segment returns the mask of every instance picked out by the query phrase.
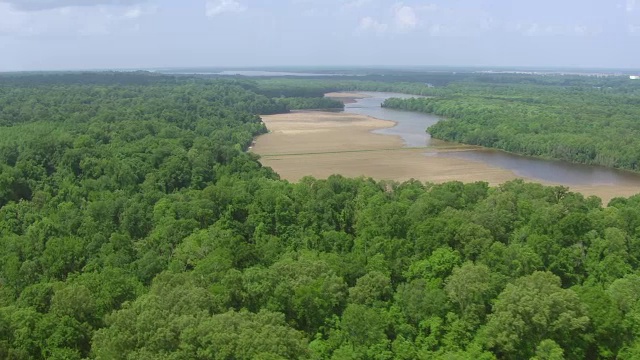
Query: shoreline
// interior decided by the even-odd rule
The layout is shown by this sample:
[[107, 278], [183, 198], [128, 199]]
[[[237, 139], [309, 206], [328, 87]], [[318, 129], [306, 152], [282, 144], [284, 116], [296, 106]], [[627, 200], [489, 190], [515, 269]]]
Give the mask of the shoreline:
[[425, 153], [437, 151], [437, 148], [425, 147], [414, 148], [406, 146], [400, 135], [374, 133], [373, 131], [393, 127], [398, 122], [362, 115], [343, 113], [311, 112], [299, 113], [262, 116], [262, 118], [270, 132], [257, 137], [252, 151], [261, 156], [261, 164], [271, 167], [285, 179], [295, 181], [308, 175], [323, 179], [333, 174], [340, 174], [353, 177], [362, 176], [383, 180], [405, 181], [413, 178], [421, 181], [442, 182], [457, 180], [468, 182], [479, 181], [486, 181], [495, 186], [519, 176], [510, 171], [491, 167], [481, 163], [458, 159], [430, 156]]
[[[586, 197], [594, 195], [602, 199], [605, 206], [613, 197], [628, 197], [640, 193], [640, 187], [634, 184], [584, 184], [568, 185], [520, 175], [514, 171], [493, 165], [477, 159], [471, 159], [460, 156], [439, 156], [439, 154], [448, 154], [485, 149], [489, 151], [504, 152], [500, 150], [473, 145], [445, 142], [424, 147], [408, 147], [401, 136], [377, 131], [395, 127], [399, 122], [358, 114], [341, 112], [309, 111], [296, 111], [297, 117], [289, 118], [284, 114], [262, 117], [270, 132], [253, 139], [256, 146], [252, 151], [261, 156], [261, 164], [271, 167], [283, 178], [294, 182], [305, 176], [325, 178], [334, 173], [349, 177], [365, 176], [380, 180], [404, 181], [414, 179], [424, 182], [440, 183], [450, 181], [472, 182], [483, 181], [495, 186], [511, 180], [518, 179], [547, 186], [561, 186], [582, 194]], [[356, 92], [332, 92], [324, 96], [348, 103], [353, 103], [360, 99], [372, 96]]]
[[461, 148], [469, 145], [457, 144], [456, 148], [420, 147], [407, 147], [400, 135], [374, 133], [374, 131], [393, 127], [397, 122], [363, 115], [340, 112], [328, 112], [313, 111], [261, 116], [270, 133], [257, 136], [251, 151], [259, 155], [262, 166], [269, 166], [284, 179], [295, 182], [306, 176], [325, 178], [336, 173], [348, 177], [369, 177], [379, 180], [405, 181], [415, 179], [424, 182], [441, 183], [451, 181], [471, 182], [484, 181], [495, 187], [511, 180], [518, 179], [547, 186], [563, 186], [574, 192], [579, 192], [586, 196], [595, 195], [601, 198], [605, 206], [613, 197], [626, 197], [637, 194], [640, 190], [633, 186], [579, 185], [569, 186], [521, 176], [510, 170], [494, 167], [480, 161], [451, 157], [439, 156], [437, 154], [473, 150]]
[[[436, 140], [440, 142], [444, 142], [458, 145], [466, 148], [455, 149], [447, 152], [457, 152], [477, 150], [481, 150], [487, 152], [493, 152], [506, 154], [512, 156], [557, 163], [565, 164], [567, 166], [584, 166], [603, 169], [607, 171], [611, 171], [632, 176], [640, 176], [640, 172], [622, 168], [612, 167], [597, 164], [593, 164], [574, 162], [568, 160], [558, 159], [551, 157], [528, 155], [502, 149], [495, 147], [487, 147], [479, 145], [452, 142], [432, 137], [432, 140]], [[606, 186], [623, 188], [632, 187], [635, 185], [616, 185], [603, 183], [591, 184], [586, 184], [568, 185], [535, 178], [517, 175], [521, 178], [546, 185], [555, 186], [563, 186], [571, 188], [584, 187], [592, 188], [593, 187], [602, 187]], [[445, 119], [443, 116], [432, 113], [424, 113], [435, 116]], [[480, 160], [475, 160], [467, 159], [470, 161], [484, 162]], [[640, 187], [638, 187], [637, 194], [640, 194]], [[399, 110], [403, 112], [408, 110]], [[422, 97], [430, 97], [428, 96], [419, 96]]]
[[358, 99], [369, 98], [369, 95], [356, 92], [347, 92], [342, 91], [338, 92], [332, 92], [324, 94], [324, 97], [339, 101], [341, 101], [344, 105], [349, 104], [356, 103]]

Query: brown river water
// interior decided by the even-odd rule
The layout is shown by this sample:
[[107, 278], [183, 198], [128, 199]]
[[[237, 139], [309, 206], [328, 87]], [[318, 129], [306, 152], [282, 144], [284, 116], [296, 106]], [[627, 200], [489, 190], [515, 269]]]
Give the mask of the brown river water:
[[[482, 148], [469, 147], [463, 151], [435, 151], [425, 150], [425, 156], [454, 157], [484, 163], [493, 167], [509, 170], [517, 175], [525, 178], [567, 186], [593, 186], [597, 185], [620, 186], [637, 186], [640, 193], [640, 174], [605, 167], [576, 164], [563, 161], [549, 160], [517, 155], [497, 150]], [[393, 93], [359, 92], [370, 97], [358, 99], [353, 103], [346, 104], [344, 112], [365, 115], [384, 120], [390, 120], [397, 123], [394, 127], [374, 131], [375, 133], [400, 136], [404, 140], [406, 147], [440, 147], [449, 143], [434, 139], [426, 132], [426, 128], [442, 120], [438, 116], [427, 114], [383, 108], [379, 105], [386, 99], [392, 97], [406, 98], [415, 97], [410, 95]]]

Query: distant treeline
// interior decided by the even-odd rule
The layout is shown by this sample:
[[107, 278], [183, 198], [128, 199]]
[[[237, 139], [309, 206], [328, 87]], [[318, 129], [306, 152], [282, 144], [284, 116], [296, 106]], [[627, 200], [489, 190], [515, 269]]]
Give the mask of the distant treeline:
[[127, 72], [121, 71], [89, 72], [91, 71], [78, 71], [76, 72], [28, 72], [0, 73], [0, 85], [12, 85], [16, 86], [57, 85], [71, 84], [100, 85], [146, 85], [162, 83], [177, 83], [180, 79], [176, 76], [144, 71]]
[[465, 91], [470, 91], [474, 94], [484, 93], [487, 97], [492, 94], [487, 91], [495, 91], [499, 93], [529, 86], [540, 89], [545, 89], [552, 93], [564, 89], [568, 91], [591, 89], [607, 92], [634, 94], [640, 86], [637, 82], [630, 81], [627, 76], [609, 76], [605, 77], [566, 75], [535, 75], [513, 74], [471, 74], [462, 74], [422, 75], [401, 77], [387, 76], [365, 77], [339, 77], [311, 79], [271, 78], [267, 79], [261, 78], [247, 79], [243, 78], [238, 80], [254, 91], [270, 97], [320, 97], [325, 93], [335, 91], [370, 91], [395, 92], [418, 95], [451, 96]]
[[257, 77], [237, 76], [225, 76], [213, 75], [215, 78], [252, 79], [261, 82], [280, 82], [284, 81], [297, 82], [358, 82], [365, 83], [369, 82], [384, 83], [412, 83], [442, 87], [457, 83], [506, 84], [524, 84], [550, 86], [587, 86], [593, 84], [599, 84], [596, 86], [620, 86], [629, 76], [556, 74], [552, 73], [543, 74], [519, 73], [478, 72], [474, 69], [468, 69], [432, 71], [387, 69], [345, 69], [341, 71], [332, 70], [324, 72], [331, 74], [340, 74], [340, 76], [304, 76], [300, 77], [290, 76], [261, 76]]
[[275, 79], [263, 79], [255, 80], [252, 90], [269, 97], [322, 97], [325, 93], [337, 91], [369, 91], [392, 92], [398, 92], [411, 94], [430, 95], [434, 94], [438, 90], [427, 85], [419, 83], [392, 83], [371, 81], [355, 80], [345, 80], [323, 79], [314, 80], [304, 79]]

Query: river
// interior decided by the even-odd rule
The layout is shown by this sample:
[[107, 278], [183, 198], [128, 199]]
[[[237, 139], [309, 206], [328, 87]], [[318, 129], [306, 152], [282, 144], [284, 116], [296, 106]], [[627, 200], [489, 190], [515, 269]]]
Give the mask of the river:
[[[509, 170], [521, 177], [568, 186], [583, 185], [637, 186], [640, 192], [640, 174], [623, 171], [605, 167], [584, 165], [555, 160], [548, 160], [517, 155], [497, 150], [482, 148], [471, 148], [463, 151], [425, 151], [425, 156], [455, 157], [484, 163], [493, 167]], [[345, 104], [345, 112], [366, 115], [384, 120], [390, 120], [397, 123], [394, 127], [374, 131], [377, 133], [400, 136], [404, 141], [407, 147], [432, 147], [445, 144], [442, 140], [432, 139], [425, 129], [441, 120], [438, 116], [427, 114], [383, 108], [380, 106], [384, 100], [391, 97], [407, 98], [416, 97], [411, 95], [391, 93], [359, 92], [368, 96], [367, 98], [357, 99], [355, 103]]]

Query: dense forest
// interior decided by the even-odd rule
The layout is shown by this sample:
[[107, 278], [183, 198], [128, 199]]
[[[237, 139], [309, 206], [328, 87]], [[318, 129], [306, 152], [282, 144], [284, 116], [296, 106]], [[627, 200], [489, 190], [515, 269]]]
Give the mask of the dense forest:
[[[193, 79], [139, 74], [22, 75], [28, 82], [0, 76], [0, 359], [457, 359], [638, 359], [640, 353], [640, 196], [613, 199], [605, 208], [599, 198], [583, 196], [563, 188], [513, 181], [494, 188], [484, 183], [401, 183], [335, 176], [322, 180], [306, 178], [296, 184], [284, 181], [246, 150], [255, 136], [266, 131], [258, 115], [288, 111], [288, 105], [264, 89], [285, 89], [274, 82]], [[287, 96], [300, 97], [306, 86], [301, 87]]]
[[640, 171], [640, 112], [640, 84], [628, 80], [616, 87], [515, 84], [494, 84], [460, 83], [450, 85], [431, 98], [406, 99], [388, 99], [382, 106], [393, 108], [432, 113], [444, 116], [445, 120], [430, 127], [428, 131], [434, 138], [500, 149], [519, 154]]

